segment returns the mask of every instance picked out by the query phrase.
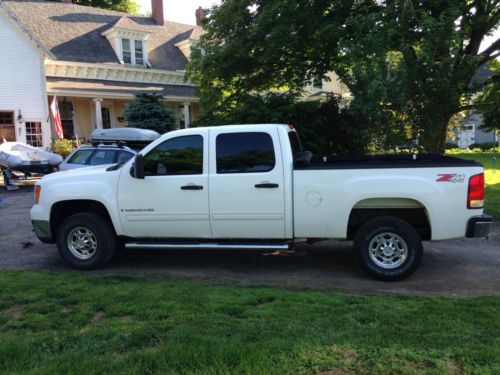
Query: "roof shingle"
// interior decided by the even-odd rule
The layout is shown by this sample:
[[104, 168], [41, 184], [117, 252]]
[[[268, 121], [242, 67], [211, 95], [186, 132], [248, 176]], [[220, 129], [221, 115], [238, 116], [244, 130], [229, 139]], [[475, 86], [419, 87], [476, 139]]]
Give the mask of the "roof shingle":
[[151, 17], [137, 16], [115, 11], [72, 4], [66, 4], [42, 0], [4, 0], [4, 2], [17, 17], [24, 27], [41, 41], [45, 46], [58, 60], [91, 63], [120, 64], [118, 59], [107, 39], [101, 34], [116, 25], [131, 27], [132, 26], [138, 30], [151, 33], [148, 39], [148, 59], [152, 68], [174, 71], [185, 70], [186, 60], [184, 56], [175, 44], [194, 35], [198, 36], [201, 32], [200, 27], [167, 21], [164, 26], [157, 25]]

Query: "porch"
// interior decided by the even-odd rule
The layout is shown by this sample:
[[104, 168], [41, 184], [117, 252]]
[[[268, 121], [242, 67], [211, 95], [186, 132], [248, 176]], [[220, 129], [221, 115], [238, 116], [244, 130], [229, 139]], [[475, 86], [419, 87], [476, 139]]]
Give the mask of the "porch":
[[[57, 96], [64, 134], [64, 138], [70, 139], [83, 138], [87, 140], [94, 129], [122, 127], [127, 126], [123, 115], [127, 105], [133, 101], [135, 92], [148, 92], [161, 94], [164, 98], [166, 105], [173, 109], [176, 117], [176, 128], [186, 128], [200, 116], [200, 110], [198, 100], [194, 94], [194, 87], [190, 86], [150, 84], [94, 80], [74, 79], [47, 77], [47, 91], [49, 104], [55, 95]], [[56, 138], [53, 121], [51, 118], [52, 138]]]

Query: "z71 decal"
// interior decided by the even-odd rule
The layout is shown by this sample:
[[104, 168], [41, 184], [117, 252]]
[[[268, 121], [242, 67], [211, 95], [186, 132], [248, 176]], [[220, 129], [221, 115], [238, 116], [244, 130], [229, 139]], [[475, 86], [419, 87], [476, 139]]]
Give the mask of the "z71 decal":
[[465, 175], [451, 174], [438, 174], [438, 176], [441, 176], [435, 181], [440, 182], [460, 183], [463, 183], [465, 179]]

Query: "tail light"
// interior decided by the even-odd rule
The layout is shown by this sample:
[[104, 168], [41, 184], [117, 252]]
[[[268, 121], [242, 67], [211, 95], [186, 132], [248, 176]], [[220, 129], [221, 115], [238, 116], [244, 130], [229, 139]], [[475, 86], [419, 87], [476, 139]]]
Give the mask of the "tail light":
[[484, 172], [470, 177], [469, 182], [468, 188], [467, 207], [469, 209], [479, 209], [483, 208], [484, 204]]

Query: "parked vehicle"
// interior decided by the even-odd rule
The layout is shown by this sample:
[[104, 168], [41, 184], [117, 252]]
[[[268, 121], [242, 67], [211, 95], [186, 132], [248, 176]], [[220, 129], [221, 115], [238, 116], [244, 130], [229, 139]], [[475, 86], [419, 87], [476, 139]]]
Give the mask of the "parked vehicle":
[[95, 146], [87, 145], [82, 146], [72, 151], [59, 166], [58, 170], [63, 171], [85, 167], [119, 163], [122, 164], [126, 162], [135, 156], [136, 152], [128, 147], [122, 145], [112, 144], [100, 144]]
[[152, 130], [133, 128], [114, 128], [110, 129], [97, 129], [92, 132], [90, 141], [91, 145], [84, 145], [76, 149], [66, 157], [64, 161], [60, 164], [59, 169], [61, 171], [86, 167], [110, 164], [123, 164], [133, 157], [137, 152], [148, 144], [160, 137], [160, 134]]
[[298, 134], [287, 125], [239, 125], [185, 129], [168, 133], [146, 147], [124, 165], [91, 168], [46, 176], [35, 187], [35, 204], [31, 211], [32, 226], [40, 240], [47, 243], [56, 243], [61, 256], [70, 266], [81, 269], [93, 269], [106, 265], [122, 243], [127, 248], [235, 249], [285, 250], [302, 240], [342, 239], [353, 240], [360, 264], [370, 275], [383, 280], [397, 280], [409, 276], [418, 268], [423, 256], [422, 241], [487, 236], [492, 222], [491, 216], [483, 215], [484, 181], [482, 165], [475, 162], [446, 156], [422, 155], [367, 156], [355, 158], [315, 157], [309, 152], [302, 152]]

